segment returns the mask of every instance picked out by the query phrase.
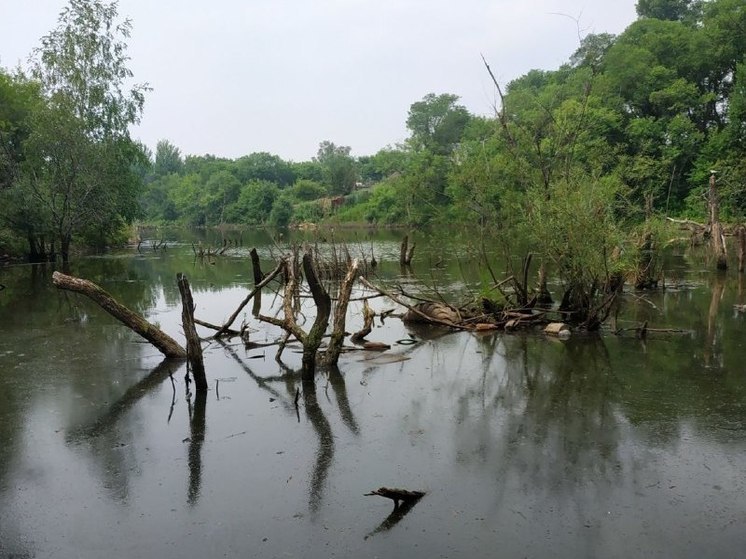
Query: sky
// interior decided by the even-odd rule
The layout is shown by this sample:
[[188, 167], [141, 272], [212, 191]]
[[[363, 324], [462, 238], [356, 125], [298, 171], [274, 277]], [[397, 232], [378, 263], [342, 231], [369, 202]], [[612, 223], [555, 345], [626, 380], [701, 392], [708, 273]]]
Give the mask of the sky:
[[[262, 150], [292, 161], [311, 160], [323, 140], [352, 148], [353, 155], [369, 155], [407, 139], [406, 118], [410, 105], [430, 93], [452, 93], [473, 114], [492, 115], [496, 101], [495, 89], [481, 59], [483, 54], [502, 86], [534, 68], [550, 70], [560, 67], [579, 46], [579, 38], [589, 33], [620, 33], [636, 19], [634, 0], [119, 0], [119, 14], [132, 20], [132, 34], [128, 42], [129, 65], [137, 82], [150, 85], [141, 122], [132, 129], [132, 135], [154, 150], [157, 141], [167, 139], [186, 154], [234, 158]], [[66, 0], [0, 0], [0, 65], [8, 69], [26, 61], [42, 36], [54, 28]]]

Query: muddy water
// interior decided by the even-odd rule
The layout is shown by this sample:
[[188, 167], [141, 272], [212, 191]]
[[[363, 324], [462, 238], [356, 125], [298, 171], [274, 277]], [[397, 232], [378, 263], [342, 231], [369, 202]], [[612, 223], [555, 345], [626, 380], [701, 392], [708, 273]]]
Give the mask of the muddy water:
[[[409, 332], [394, 318], [376, 327], [368, 339], [393, 343], [389, 353], [347, 353], [336, 371], [321, 371], [314, 389], [301, 390], [296, 408], [298, 354], [288, 347], [283, 368], [273, 360], [274, 348], [246, 349], [238, 342], [208, 345], [205, 356], [211, 390], [201, 399], [187, 392], [184, 365], [163, 363], [159, 354], [83, 298], [52, 289], [50, 266], [16, 266], [0, 269], [0, 387], [0, 557], [425, 557], [738, 557], [746, 545], [746, 391], [744, 319], [732, 305], [746, 302], [735, 272], [718, 278], [684, 258], [671, 260], [667, 291], [644, 296], [628, 294], [617, 326], [627, 328], [647, 319], [651, 327], [685, 329], [684, 333], [654, 334], [643, 342], [632, 335], [550, 340], [538, 334], [521, 335]], [[220, 323], [250, 289], [251, 272], [242, 248], [212, 262], [194, 262], [190, 242], [163, 252], [130, 251], [74, 262], [72, 273], [92, 279], [180, 340], [180, 306], [174, 274], [185, 271], [193, 286], [198, 318]], [[396, 234], [358, 244], [384, 262], [379, 281], [399, 281], [412, 288], [437, 278], [445, 293], [466, 292], [476, 277], [468, 264], [468, 248], [419, 245], [414, 276], [398, 277]], [[427, 491], [414, 508], [395, 511], [387, 499], [362, 495], [383, 485]], [[274, 340], [279, 332], [261, 328], [246, 310], [254, 341]], [[272, 246], [257, 237], [266, 270], [270, 266]], [[371, 300], [378, 311], [393, 306], [380, 298]], [[267, 292], [262, 301], [264, 313], [276, 302]]]

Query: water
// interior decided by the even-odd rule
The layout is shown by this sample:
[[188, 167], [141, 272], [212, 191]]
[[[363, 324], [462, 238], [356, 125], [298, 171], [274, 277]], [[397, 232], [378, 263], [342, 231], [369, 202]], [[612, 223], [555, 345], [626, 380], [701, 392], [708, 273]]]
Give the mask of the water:
[[[681, 328], [683, 333], [651, 333], [645, 341], [626, 335], [579, 336], [561, 342], [536, 333], [519, 334], [414, 332], [416, 344], [399, 344], [411, 335], [396, 318], [379, 323], [367, 339], [393, 344], [388, 353], [353, 352], [342, 356], [339, 371], [320, 371], [315, 388], [298, 394], [300, 355], [288, 346], [283, 368], [273, 360], [275, 347], [247, 349], [237, 341], [206, 346], [206, 364], [210, 389], [205, 399], [187, 395], [183, 364], [163, 363], [160, 354], [83, 297], [51, 287], [51, 266], [16, 266], [0, 269], [0, 390], [0, 557], [548, 557], [738, 557], [746, 543], [746, 377], [744, 373], [743, 316], [732, 305], [745, 303], [742, 281], [734, 271], [723, 278], [704, 271], [701, 263], [682, 258], [670, 260], [666, 291], [627, 295], [617, 327], [632, 327], [647, 319], [650, 328]], [[176, 272], [188, 274], [200, 319], [220, 324], [250, 290], [252, 278], [245, 247], [230, 249], [229, 256], [194, 262], [190, 239], [163, 252], [129, 250], [74, 262], [72, 273], [92, 280], [182, 342]], [[478, 282], [468, 246], [419, 239], [413, 276], [398, 277], [398, 233], [371, 238], [349, 234], [356, 251], [373, 252], [382, 263], [379, 282], [398, 282], [414, 292], [421, 283], [439, 284], [445, 297], [469, 292]], [[411, 510], [393, 512], [390, 500], [362, 495], [383, 485], [428, 492]], [[243, 247], [258, 246], [266, 272], [276, 249], [266, 238], [246, 235]], [[258, 324], [247, 307], [245, 315], [255, 342], [274, 341], [280, 332]], [[348, 330], [360, 328], [360, 302], [355, 302]], [[378, 297], [370, 302], [377, 311], [395, 306]], [[273, 294], [263, 293], [263, 312], [272, 312]]]

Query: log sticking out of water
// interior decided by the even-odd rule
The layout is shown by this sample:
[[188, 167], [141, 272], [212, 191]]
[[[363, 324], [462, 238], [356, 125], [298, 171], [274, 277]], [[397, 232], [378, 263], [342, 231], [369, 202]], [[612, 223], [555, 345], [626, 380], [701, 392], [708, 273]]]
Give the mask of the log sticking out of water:
[[187, 342], [187, 357], [195, 384], [197, 393], [206, 393], [208, 389], [200, 339], [197, 333], [194, 318], [194, 305], [191, 291], [187, 277], [180, 272], [177, 276], [177, 283], [180, 291], [182, 302], [182, 319], [183, 327]]
[[184, 359], [187, 355], [186, 351], [172, 338], [139, 315], [117, 301], [108, 293], [95, 283], [87, 280], [63, 274], [55, 270], [52, 278], [53, 284], [58, 288], [83, 294], [98, 304], [101, 308], [152, 344], [167, 357], [172, 358]]
[[410, 266], [414, 253], [416, 243], [412, 243], [411, 247], [409, 247], [409, 238], [406, 234], [402, 240], [400, 248], [400, 266]]
[[348, 265], [348, 270], [341, 284], [333, 316], [333, 330], [328, 348], [325, 353], [324, 360], [327, 365], [337, 365], [344, 340], [345, 335], [346, 315], [351, 292], [359, 266], [359, 261], [356, 259]]

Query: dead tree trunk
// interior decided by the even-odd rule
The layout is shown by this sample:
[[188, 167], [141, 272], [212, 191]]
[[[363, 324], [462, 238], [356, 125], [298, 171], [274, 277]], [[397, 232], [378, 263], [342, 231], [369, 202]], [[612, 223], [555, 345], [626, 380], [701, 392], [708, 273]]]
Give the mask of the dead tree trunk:
[[333, 323], [333, 329], [330, 342], [324, 357], [324, 361], [326, 365], [332, 366], [337, 364], [344, 340], [345, 335], [346, 315], [352, 289], [359, 266], [358, 260], [356, 258], [350, 265], [346, 275], [340, 287], [334, 312]]
[[303, 347], [302, 364], [302, 380], [307, 381], [313, 381], [316, 364], [316, 356], [328, 324], [331, 310], [331, 299], [318, 278], [310, 251], [306, 251], [303, 257], [303, 271], [308, 282], [317, 311], [316, 317], [310, 330], [307, 334], [296, 322], [293, 303], [298, 287], [298, 275], [296, 271], [297, 251], [295, 258], [284, 266], [287, 278], [283, 300], [284, 319], [279, 319], [263, 315], [258, 316], [260, 320], [280, 327], [300, 341]]
[[262, 282], [263, 276], [260, 265], [260, 260], [256, 248], [252, 248], [250, 252], [250, 256], [252, 265], [254, 284], [256, 286]]
[[738, 227], [739, 253], [738, 262], [739, 260], [738, 269], [739, 272], [744, 272], [744, 267], [746, 263], [746, 226], [742, 225]]
[[715, 172], [711, 172], [709, 183], [709, 194], [708, 199], [710, 226], [710, 240], [713, 253], [716, 259], [716, 266], [718, 270], [727, 270], [727, 256], [725, 238], [722, 225], [719, 220], [719, 201], [716, 184], [716, 179]]
[[405, 235], [402, 241], [400, 248], [400, 266], [410, 266], [414, 253], [416, 243], [412, 243], [411, 248], [409, 245], [409, 240], [408, 235]]
[[58, 288], [81, 293], [96, 302], [101, 308], [152, 344], [168, 358], [184, 359], [187, 355], [186, 351], [172, 338], [155, 326], [117, 301], [109, 294], [96, 284], [87, 280], [63, 274], [57, 271], [52, 275], [53, 284]]
[[317, 314], [311, 329], [303, 342], [302, 375], [303, 379], [312, 379], [315, 373], [316, 354], [320, 346], [329, 321], [331, 310], [331, 299], [318, 278], [310, 252], [306, 252], [303, 257], [303, 269], [316, 306]]
[[197, 393], [206, 393], [208, 388], [200, 340], [196, 330], [194, 319], [194, 305], [191, 291], [187, 277], [183, 274], [179, 273], [177, 276], [177, 281], [181, 296], [182, 302], [182, 320], [184, 332], [187, 342], [187, 357], [194, 381]]

